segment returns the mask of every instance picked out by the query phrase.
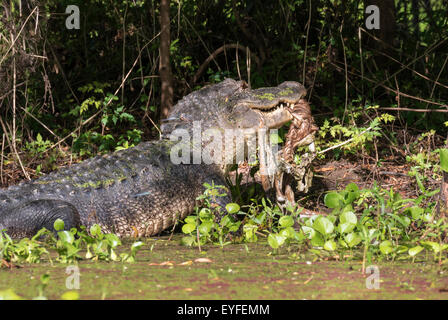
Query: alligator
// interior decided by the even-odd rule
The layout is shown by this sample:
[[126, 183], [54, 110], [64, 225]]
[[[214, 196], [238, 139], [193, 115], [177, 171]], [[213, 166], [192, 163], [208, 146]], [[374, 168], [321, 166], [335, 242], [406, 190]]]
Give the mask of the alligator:
[[[206, 157], [195, 162], [193, 153], [204, 146], [205, 141], [197, 144], [187, 141], [179, 142], [181, 136], [175, 132], [195, 134], [195, 124], [200, 123], [200, 130], [214, 129], [220, 131], [228, 129], [269, 129], [278, 128], [293, 120], [292, 110], [297, 102], [306, 95], [306, 90], [300, 83], [289, 81], [276, 86], [251, 90], [246, 82], [227, 79], [222, 82], [204, 87], [182, 98], [173, 108], [168, 118], [161, 125], [161, 139], [141, 143], [136, 146], [105, 155], [100, 155], [29, 181], [23, 182], [0, 191], [0, 228], [13, 238], [30, 237], [42, 228], [53, 230], [54, 221], [58, 218], [64, 220], [65, 230], [83, 225], [88, 228], [97, 223], [105, 233], [115, 233], [122, 237], [144, 237], [153, 236], [174, 225], [177, 219], [182, 219], [193, 212], [199, 195], [205, 191], [204, 183], [224, 185], [229, 165], [224, 159], [226, 154], [211, 159]], [[179, 154], [179, 146], [191, 147], [180, 163], [172, 160]], [[232, 199], [228, 196], [214, 198], [217, 208], [222, 208]], [[309, 144], [314, 131], [302, 140]], [[224, 152], [232, 152], [233, 148], [227, 148]]]

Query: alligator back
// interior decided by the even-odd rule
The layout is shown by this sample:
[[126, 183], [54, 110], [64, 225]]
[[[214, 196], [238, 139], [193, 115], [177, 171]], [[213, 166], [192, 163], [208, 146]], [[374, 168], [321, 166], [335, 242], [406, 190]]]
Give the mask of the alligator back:
[[[108, 155], [95, 157], [32, 181], [8, 188], [0, 193], [0, 229], [14, 225], [15, 233], [22, 235], [17, 229], [17, 223], [24, 225], [34, 222], [34, 215], [38, 215], [44, 210], [37, 206], [35, 210], [28, 208], [37, 201], [54, 200], [54, 208], [46, 206], [45, 212], [58, 209], [61, 203], [68, 203], [76, 209], [81, 224], [88, 227], [95, 223], [99, 224], [105, 232], [113, 232], [123, 236], [151, 236], [173, 225], [177, 218], [183, 218], [194, 210], [195, 200], [203, 191], [203, 183], [213, 181], [217, 184], [223, 183], [219, 168], [213, 165], [175, 165], [170, 161], [169, 150], [169, 141], [144, 142], [135, 147]], [[21, 211], [27, 211], [28, 215], [19, 222]]]

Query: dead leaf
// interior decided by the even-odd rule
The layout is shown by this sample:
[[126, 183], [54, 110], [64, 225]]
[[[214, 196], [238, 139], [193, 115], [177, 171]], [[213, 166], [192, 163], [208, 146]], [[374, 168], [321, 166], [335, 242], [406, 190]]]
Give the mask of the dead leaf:
[[198, 258], [194, 260], [194, 262], [203, 263], [212, 263], [212, 260], [207, 258]]
[[190, 260], [188, 261], [186, 261], [179, 264], [177, 265], [182, 265], [182, 266], [186, 265], [190, 265], [194, 262]]

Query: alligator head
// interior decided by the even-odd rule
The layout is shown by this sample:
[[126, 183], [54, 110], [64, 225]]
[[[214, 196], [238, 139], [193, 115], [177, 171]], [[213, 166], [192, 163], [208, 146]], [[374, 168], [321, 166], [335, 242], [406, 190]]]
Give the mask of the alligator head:
[[306, 123], [300, 141], [294, 142], [294, 147], [306, 144], [312, 149], [313, 145], [315, 129], [309, 106], [300, 103], [306, 94], [306, 89], [299, 83], [290, 81], [284, 82], [276, 87], [268, 87], [251, 90], [244, 81], [238, 81], [227, 79], [222, 82], [202, 89], [187, 95], [175, 105], [168, 119], [164, 121], [161, 128], [164, 136], [170, 135], [178, 129], [194, 130], [194, 124], [200, 123], [200, 130], [203, 132], [209, 129], [215, 129], [219, 131], [232, 130], [243, 132], [245, 145], [247, 141], [246, 132], [257, 131], [261, 129], [269, 130], [279, 128], [291, 121], [296, 124], [300, 122]]
[[[279, 128], [293, 119], [295, 107], [306, 94], [306, 89], [299, 83], [290, 81], [284, 82], [276, 87], [268, 87], [251, 90], [244, 81], [236, 81], [229, 78], [220, 83], [203, 88], [186, 96], [175, 105], [168, 119], [164, 120], [161, 128], [163, 135], [168, 135], [176, 129], [187, 129], [192, 126], [194, 121], [200, 121], [203, 129], [213, 127], [227, 129], [257, 129], [261, 127], [268, 129]], [[305, 110], [309, 115], [311, 110]]]

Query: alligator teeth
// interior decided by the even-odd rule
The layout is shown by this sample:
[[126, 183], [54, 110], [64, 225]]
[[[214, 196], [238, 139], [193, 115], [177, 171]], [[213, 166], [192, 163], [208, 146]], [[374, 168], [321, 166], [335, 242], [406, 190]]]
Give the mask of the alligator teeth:
[[291, 109], [293, 109], [295, 105], [294, 104], [293, 102], [290, 106]]

